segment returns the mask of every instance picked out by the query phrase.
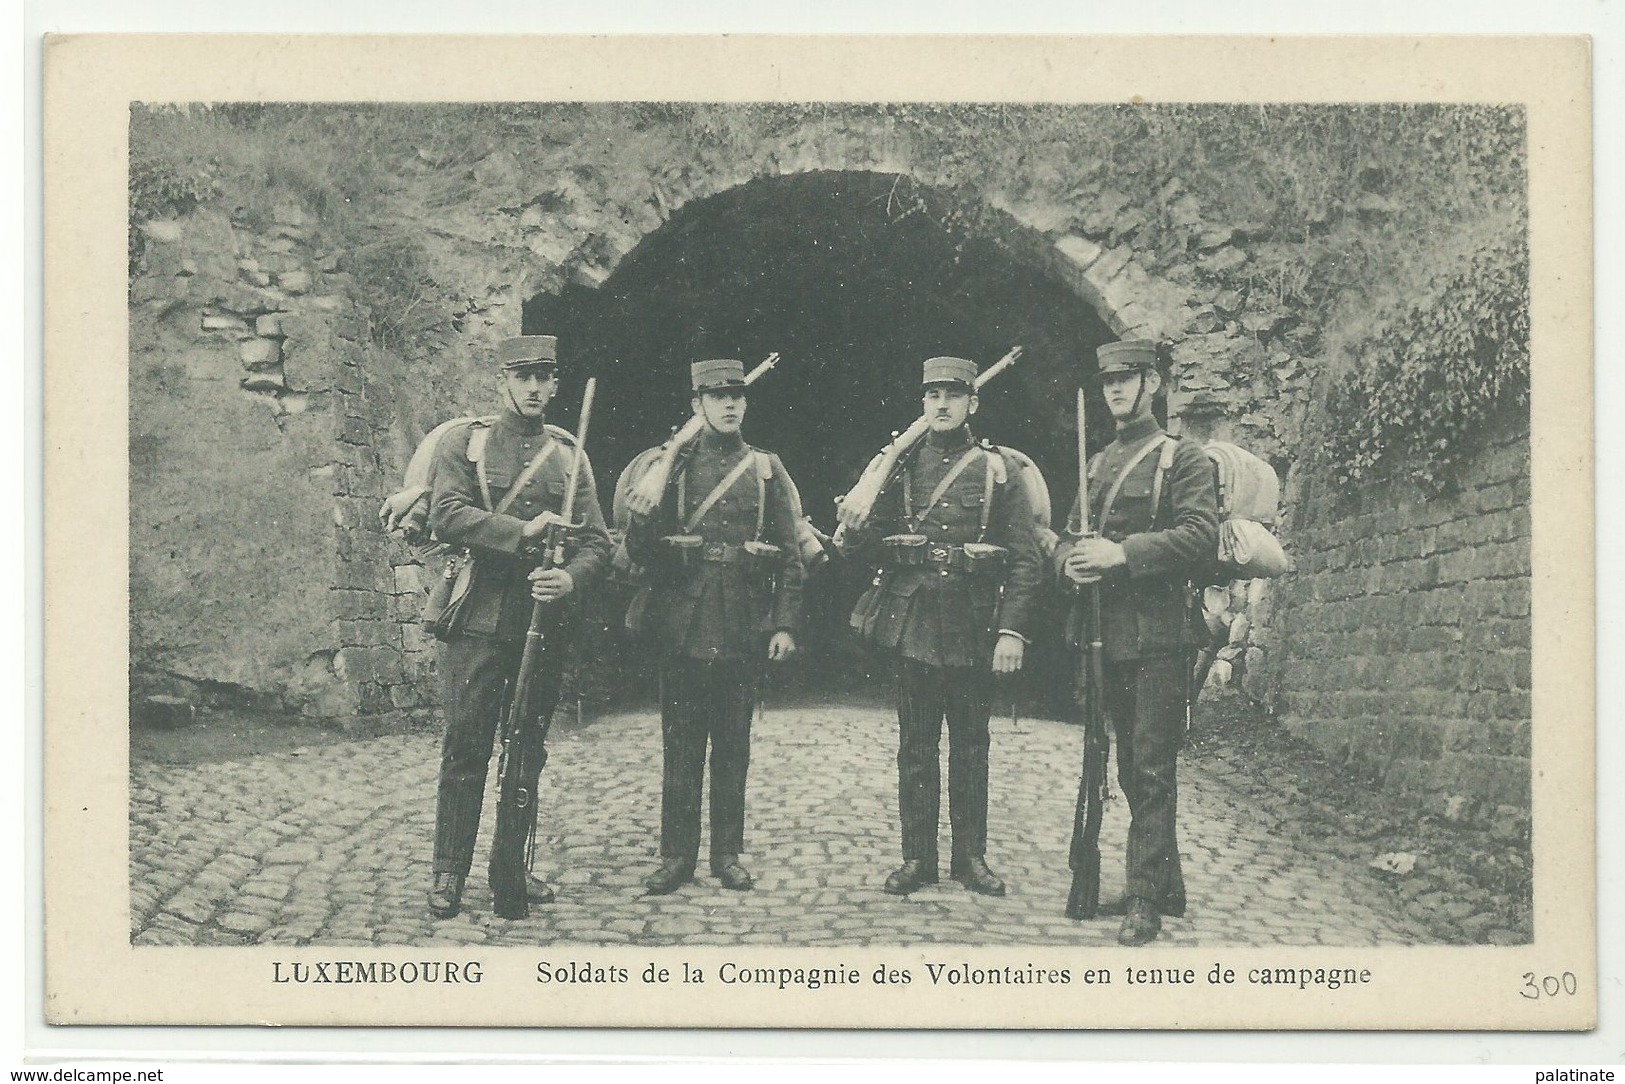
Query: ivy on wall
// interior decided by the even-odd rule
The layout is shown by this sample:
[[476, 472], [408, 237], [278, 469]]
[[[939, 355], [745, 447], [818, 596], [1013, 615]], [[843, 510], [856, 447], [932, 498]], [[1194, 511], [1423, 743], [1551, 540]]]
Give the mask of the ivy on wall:
[[1448, 489], [1486, 420], [1503, 405], [1527, 409], [1530, 388], [1528, 251], [1522, 229], [1492, 237], [1408, 298], [1375, 310], [1364, 333], [1345, 347], [1349, 360], [1328, 390], [1326, 416], [1334, 421], [1327, 434], [1333, 475], [1342, 487], [1404, 474], [1433, 494]]

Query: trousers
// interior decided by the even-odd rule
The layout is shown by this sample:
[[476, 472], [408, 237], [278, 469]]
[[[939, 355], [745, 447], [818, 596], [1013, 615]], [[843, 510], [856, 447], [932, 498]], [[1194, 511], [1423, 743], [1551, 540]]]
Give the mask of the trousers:
[[937, 836], [940, 806], [940, 738], [945, 719], [949, 737], [948, 775], [952, 854], [955, 860], [985, 856], [986, 845], [989, 731], [993, 677], [991, 671], [981, 666], [936, 667], [902, 657], [898, 669], [899, 771], [899, 800], [903, 860], [920, 860], [935, 868], [938, 859]]
[[708, 744], [710, 765], [710, 825], [709, 852], [713, 861], [724, 855], [738, 855], [744, 849], [744, 813], [752, 715], [755, 703], [756, 665], [750, 661], [729, 660], [705, 661], [669, 656], [660, 664], [663, 754], [661, 856], [696, 863], [699, 851], [701, 806]]
[[1186, 897], [1176, 833], [1177, 795], [1177, 755], [1184, 736], [1184, 714], [1188, 663], [1181, 656], [1104, 663], [1103, 706], [1116, 738], [1119, 785], [1129, 804], [1131, 820], [1127, 844], [1126, 894], [1151, 901], [1170, 914], [1183, 915]]
[[[497, 640], [464, 635], [443, 644], [440, 667], [446, 728], [443, 740], [439, 777], [433, 872], [467, 875], [472, 863], [488, 771], [498, 727], [508, 710], [510, 687], [517, 675], [524, 646], [522, 641]], [[532, 716], [524, 730], [527, 740], [517, 752], [521, 759], [521, 775], [533, 796], [546, 756], [540, 727], [552, 714], [558, 700], [562, 670], [561, 651], [543, 651], [535, 675], [531, 700]], [[528, 832], [534, 822], [535, 800], [524, 824], [509, 820], [499, 826]]]

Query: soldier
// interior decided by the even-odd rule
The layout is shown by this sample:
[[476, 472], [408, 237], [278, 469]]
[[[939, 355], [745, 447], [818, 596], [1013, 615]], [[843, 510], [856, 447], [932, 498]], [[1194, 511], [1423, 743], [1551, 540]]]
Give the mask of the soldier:
[[[1090, 524], [1099, 533], [1061, 543], [1052, 557], [1065, 582], [1100, 585], [1101, 636], [1104, 650], [1104, 711], [1116, 737], [1119, 784], [1130, 805], [1126, 897], [1102, 911], [1124, 914], [1118, 941], [1125, 946], [1143, 945], [1159, 936], [1162, 915], [1182, 916], [1187, 905], [1176, 835], [1176, 754], [1182, 741], [1191, 654], [1199, 640], [1189, 584], [1215, 561], [1218, 525], [1216, 479], [1211, 461], [1196, 444], [1168, 436], [1153, 417], [1153, 402], [1162, 387], [1155, 342], [1132, 340], [1106, 344], [1097, 350], [1102, 393], [1116, 424], [1115, 441], [1094, 457], [1089, 466]], [[1074, 640], [1081, 631], [1081, 610], [1075, 609], [1070, 626]], [[1076, 497], [1069, 523], [1080, 524]]]
[[[435, 917], [451, 917], [459, 911], [464, 883], [470, 869], [495, 730], [507, 708], [535, 602], [548, 603], [547, 644], [537, 669], [532, 703], [537, 713], [527, 732], [539, 741], [539, 724], [550, 716], [558, 697], [563, 655], [555, 646], [575, 613], [574, 599], [606, 568], [610, 547], [590, 467], [583, 461], [574, 504], [583, 528], [577, 533], [573, 554], [562, 568], [538, 570], [538, 542], [562, 509], [575, 449], [567, 432], [544, 425], [546, 409], [557, 388], [555, 337], [524, 336], [503, 341], [495, 353], [504, 408], [492, 423], [480, 420], [448, 432], [436, 446], [428, 522], [440, 541], [473, 553], [474, 571], [456, 628], [446, 633], [441, 662], [446, 721], [440, 769], [432, 887], [427, 904]], [[533, 747], [522, 752], [532, 794], [547, 753]], [[554, 893], [542, 880], [524, 874], [529, 902], [550, 903]], [[493, 882], [519, 883], [518, 871], [493, 871]]]
[[939, 745], [945, 718], [949, 737], [949, 797], [952, 838], [951, 876], [975, 892], [1000, 897], [1006, 887], [985, 861], [989, 730], [994, 675], [1021, 669], [1041, 577], [1041, 558], [1028, 497], [1014, 476], [1020, 468], [1010, 456], [974, 438], [967, 420], [978, 408], [975, 362], [955, 357], [935, 357], [923, 363], [923, 399], [929, 430], [900, 460], [896, 475], [882, 490], [865, 525], [847, 537], [848, 553], [880, 570], [852, 613], [852, 625], [865, 639], [898, 656], [899, 794], [903, 865], [888, 876], [883, 890], [901, 896], [938, 881]]
[[628, 611], [628, 629], [646, 637], [659, 652], [663, 748], [661, 866], [644, 882], [650, 895], [669, 894], [692, 878], [698, 859], [703, 779], [708, 741], [710, 746], [710, 867], [724, 888], [748, 891], [754, 882], [739, 858], [744, 846], [744, 809], [751, 723], [761, 662], [780, 662], [794, 653], [804, 567], [797, 543], [797, 521], [790, 479], [777, 455], [747, 445], [740, 432], [747, 406], [743, 362], [711, 359], [691, 365], [692, 409], [705, 421], [699, 436], [678, 451], [661, 504], [649, 514], [632, 516], [625, 536], [629, 556], [649, 577]]

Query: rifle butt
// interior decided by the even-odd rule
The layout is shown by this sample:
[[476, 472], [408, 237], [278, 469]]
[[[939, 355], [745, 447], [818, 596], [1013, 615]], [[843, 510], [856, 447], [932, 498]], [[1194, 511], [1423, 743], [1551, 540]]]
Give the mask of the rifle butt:
[[1074, 872], [1065, 912], [1066, 917], [1075, 921], [1080, 921], [1095, 918], [1099, 910], [1100, 870], [1100, 855], [1097, 851]]

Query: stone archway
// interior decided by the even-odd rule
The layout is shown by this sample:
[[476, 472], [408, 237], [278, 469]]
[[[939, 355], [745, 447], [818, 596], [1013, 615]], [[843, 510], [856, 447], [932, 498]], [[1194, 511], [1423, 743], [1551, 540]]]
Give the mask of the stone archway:
[[[816, 524], [832, 530], [833, 499], [849, 487], [871, 454], [919, 412], [919, 362], [935, 353], [964, 354], [988, 365], [1014, 344], [1023, 346], [1023, 360], [983, 396], [977, 432], [1030, 453], [1050, 481], [1056, 523], [1066, 515], [1076, 474], [1075, 393], [1081, 371], [1093, 370], [1094, 347], [1126, 334], [1156, 334], [1145, 305], [1108, 302], [1125, 262], [1106, 259], [1098, 285], [1088, 274], [1107, 254], [1074, 237], [1058, 245], [1046, 234], [959, 191], [926, 187], [901, 175], [862, 170], [820, 170], [759, 178], [685, 204], [610, 265], [601, 240], [584, 245], [608, 274], [585, 276], [524, 300], [524, 331], [559, 335], [565, 372], [601, 377], [591, 444], [606, 494], [622, 465], [688, 415], [687, 362], [702, 356], [739, 356], [751, 362], [775, 350], [785, 359], [753, 398], [747, 434], [780, 454], [794, 474]], [[839, 645], [845, 614], [867, 571], [841, 568], [809, 601], [809, 631], [822, 649]], [[1090, 419], [1093, 446], [1110, 440], [1111, 426], [1101, 403]]]

